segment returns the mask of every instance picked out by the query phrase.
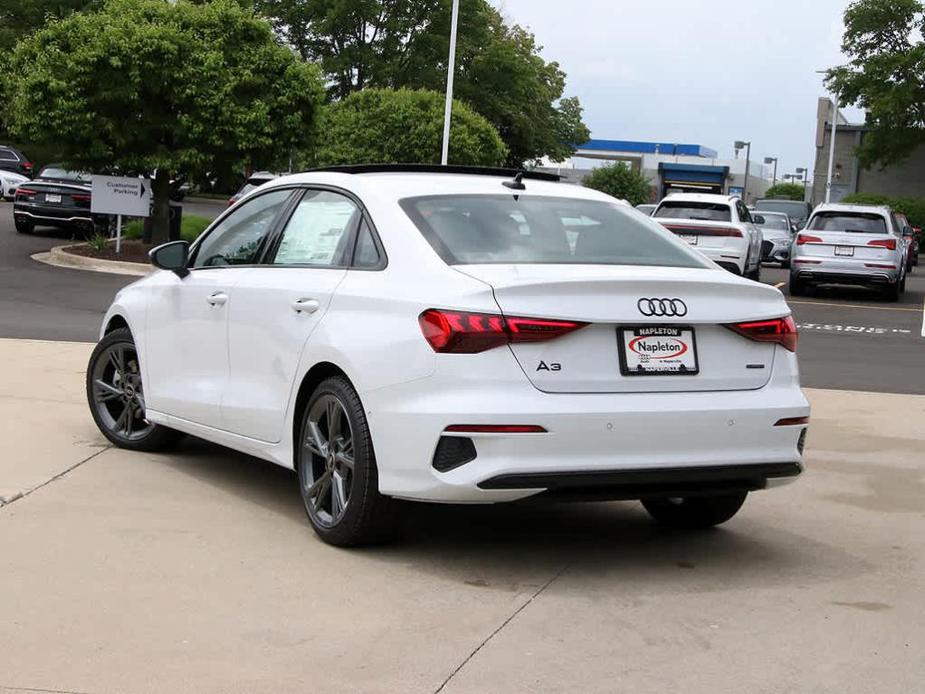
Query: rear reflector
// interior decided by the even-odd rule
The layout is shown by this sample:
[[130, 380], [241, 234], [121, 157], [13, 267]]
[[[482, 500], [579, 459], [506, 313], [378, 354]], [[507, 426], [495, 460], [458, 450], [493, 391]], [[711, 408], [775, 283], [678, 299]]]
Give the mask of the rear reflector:
[[890, 264], [864, 263], [865, 267], [871, 268], [895, 270], [897, 266]]
[[419, 315], [419, 324], [425, 338], [435, 351], [441, 353], [477, 353], [508, 344], [550, 340], [584, 327], [587, 323], [571, 321], [503, 316], [499, 314], [490, 314], [430, 309]]
[[793, 263], [800, 264], [821, 264], [822, 260], [793, 259]]
[[791, 316], [781, 318], [766, 320], [745, 322], [725, 325], [727, 328], [753, 341], [777, 343], [793, 353], [797, 350], [798, 334], [796, 326]]
[[72, 194], [71, 196], [74, 201], [87, 202], [91, 201], [91, 194], [82, 194], [78, 193], [76, 194]]
[[823, 243], [823, 239], [819, 237], [813, 235], [805, 234], [798, 234], [796, 242], [796, 245], [803, 245], [809, 243]]
[[773, 426], [785, 426], [808, 425], [810, 420], [809, 416], [804, 416], [800, 417], [796, 417], [784, 418], [778, 420]]
[[548, 433], [544, 427], [536, 425], [477, 425], [467, 424], [465, 425], [453, 425], [446, 427], [445, 432], [454, 433], [490, 433], [509, 434], [532, 433]]
[[877, 239], [869, 241], [867, 245], [872, 246], [881, 247], [890, 250], [896, 250], [897, 246], [897, 240], [894, 238], [890, 238], [888, 239]]

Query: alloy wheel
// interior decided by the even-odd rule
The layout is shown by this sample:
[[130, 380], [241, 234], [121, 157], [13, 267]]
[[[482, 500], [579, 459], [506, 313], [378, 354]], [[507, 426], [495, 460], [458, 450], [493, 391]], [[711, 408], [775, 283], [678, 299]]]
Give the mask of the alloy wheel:
[[143, 387], [137, 355], [134, 345], [126, 342], [116, 342], [105, 349], [95, 361], [92, 371], [92, 402], [100, 421], [116, 437], [129, 441], [134, 441], [144, 438], [154, 427], [145, 417], [145, 408]]
[[309, 411], [303, 434], [300, 475], [308, 510], [313, 519], [323, 527], [332, 527], [338, 524], [343, 517], [350, 502], [354, 468], [354, 442], [351, 424], [344, 405], [336, 395], [326, 393], [313, 402]]

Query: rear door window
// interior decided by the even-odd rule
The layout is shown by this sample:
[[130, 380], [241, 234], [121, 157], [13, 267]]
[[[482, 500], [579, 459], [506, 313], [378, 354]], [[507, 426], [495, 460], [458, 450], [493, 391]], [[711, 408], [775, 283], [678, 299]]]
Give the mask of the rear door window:
[[353, 232], [359, 222], [360, 211], [357, 205], [344, 195], [328, 191], [308, 190], [300, 201], [286, 225], [273, 261], [277, 265], [303, 265], [329, 267], [345, 265], [344, 255]]
[[699, 255], [677, 241], [662, 228], [625, 206], [602, 201], [553, 197], [497, 195], [451, 195], [404, 199], [401, 205], [436, 251], [449, 264], [515, 263], [524, 264], [558, 264], [654, 265], [681, 267], [710, 267]]

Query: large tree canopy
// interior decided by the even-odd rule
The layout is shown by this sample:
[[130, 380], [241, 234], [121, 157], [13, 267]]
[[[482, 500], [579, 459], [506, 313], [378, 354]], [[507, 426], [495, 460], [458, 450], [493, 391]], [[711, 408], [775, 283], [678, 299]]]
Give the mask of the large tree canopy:
[[[335, 101], [367, 87], [427, 89], [441, 92], [445, 89], [449, 42], [451, 0], [257, 0], [257, 8], [272, 18], [279, 33], [307, 59], [320, 62], [329, 85], [329, 96]], [[576, 99], [561, 99], [566, 77], [556, 62], [547, 62], [539, 55], [540, 49], [531, 33], [518, 26], [509, 26], [487, 0], [461, 0], [454, 95], [466, 102], [495, 125], [509, 149], [508, 163], [516, 166], [543, 156], [563, 159], [591, 135], [581, 120], [581, 107]]]
[[[324, 107], [320, 129], [325, 135], [319, 140], [315, 158], [319, 165], [374, 163], [440, 163], [444, 109], [444, 95], [433, 91], [391, 90], [370, 88]], [[451, 123], [449, 164], [496, 166], [505, 162], [507, 150], [491, 123], [463, 103], [455, 101]]]
[[829, 71], [827, 82], [843, 104], [855, 104], [867, 111], [867, 125], [871, 128], [858, 152], [864, 165], [896, 163], [903, 160], [918, 146], [925, 143], [925, 42], [922, 37], [925, 25], [922, 3], [917, 0], [857, 0], [850, 5], [844, 14], [845, 28], [842, 50], [850, 58], [847, 64]]
[[4, 0], [0, 5], [0, 53], [10, 50], [22, 38], [43, 27], [48, 19], [58, 19], [68, 16], [73, 12], [87, 7], [101, 4], [101, 0]]
[[268, 24], [230, 0], [217, 0], [200, 6], [181, 0], [173, 4], [158, 0], [111, 0], [99, 11], [75, 14], [51, 23], [16, 46], [6, 78], [9, 126], [23, 140], [57, 145], [66, 166], [94, 171], [108, 170], [145, 174], [158, 170], [153, 186], [155, 198], [155, 239], [166, 238], [168, 180], [171, 171], [200, 172], [231, 163], [264, 167], [283, 160], [294, 149], [307, 147], [324, 94], [318, 67], [301, 61], [290, 49], [279, 44]]

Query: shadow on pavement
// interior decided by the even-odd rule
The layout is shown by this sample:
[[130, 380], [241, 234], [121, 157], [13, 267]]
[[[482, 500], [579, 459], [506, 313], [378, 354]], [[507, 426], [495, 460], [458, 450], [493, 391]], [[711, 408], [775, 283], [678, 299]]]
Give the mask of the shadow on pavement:
[[[455, 506], [404, 502], [402, 535], [392, 545], [349, 550], [369, 562], [413, 564], [416, 569], [476, 586], [515, 591], [527, 590], [541, 576], [551, 577], [564, 569], [570, 577], [581, 576], [586, 587], [600, 580], [602, 587], [627, 584], [644, 593], [718, 591], [736, 587], [770, 587], [790, 583], [821, 582], [860, 575], [872, 569], [871, 565], [837, 546], [794, 531], [792, 522], [758, 493], [749, 498], [741, 514], [721, 528], [700, 532], [677, 531], [655, 525], [637, 502], [572, 503], [531, 500], [511, 504]], [[304, 515], [294, 472], [190, 437], [181, 446], [176, 456], [162, 457], [163, 464], [237, 497], [236, 503], [255, 505], [278, 514], [282, 532], [293, 531], [309, 552], [318, 542]], [[786, 489], [765, 494], [788, 494]], [[799, 528], [813, 527], [801, 521]]]

